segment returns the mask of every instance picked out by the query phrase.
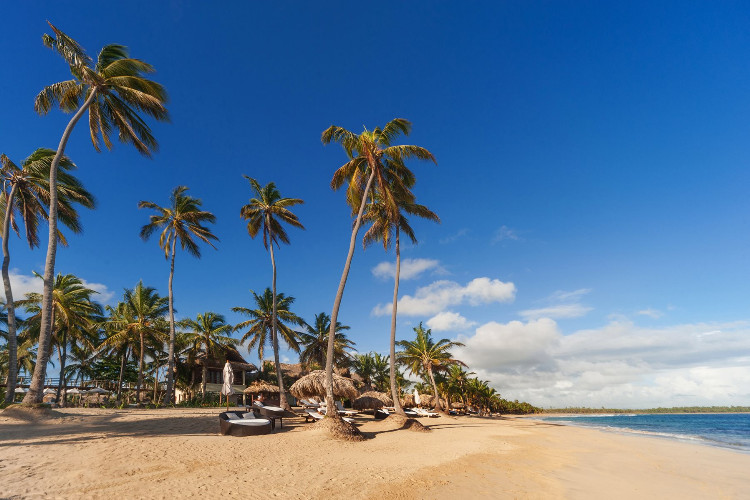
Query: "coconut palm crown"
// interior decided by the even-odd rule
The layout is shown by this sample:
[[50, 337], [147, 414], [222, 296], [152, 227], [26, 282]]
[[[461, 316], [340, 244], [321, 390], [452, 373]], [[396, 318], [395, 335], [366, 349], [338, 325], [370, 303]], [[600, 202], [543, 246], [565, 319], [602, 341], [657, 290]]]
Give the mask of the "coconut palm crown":
[[436, 342], [432, 338], [430, 329], [424, 329], [421, 322], [414, 330], [416, 337], [414, 341], [401, 340], [396, 344], [404, 350], [396, 353], [398, 361], [406, 366], [413, 374], [426, 375], [433, 389], [437, 410], [441, 409], [437, 388], [434, 377], [434, 371], [447, 369], [451, 365], [457, 364], [467, 366], [462, 361], [455, 359], [449, 351], [450, 348], [463, 346], [464, 344], [446, 339], [441, 339]]

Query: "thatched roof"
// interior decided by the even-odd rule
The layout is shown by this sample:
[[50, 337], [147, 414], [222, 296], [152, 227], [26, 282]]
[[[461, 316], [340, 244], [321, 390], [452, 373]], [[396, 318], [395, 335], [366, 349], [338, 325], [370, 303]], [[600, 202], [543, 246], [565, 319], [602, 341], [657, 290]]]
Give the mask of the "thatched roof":
[[[325, 397], [326, 391], [326, 380], [325, 371], [321, 370], [315, 370], [304, 376], [294, 383], [289, 389], [290, 392], [294, 397], [299, 399], [313, 397]], [[359, 395], [351, 380], [333, 373], [333, 388], [335, 397], [341, 397], [350, 399], [354, 399]]]
[[249, 385], [243, 392], [246, 394], [273, 393], [279, 393], [280, 391], [278, 386], [270, 384], [264, 381], [256, 380]]
[[248, 363], [234, 347], [225, 347], [223, 355], [218, 358], [211, 357], [206, 361], [205, 353], [201, 353], [196, 356], [195, 363], [200, 366], [201, 366], [205, 363], [207, 367], [212, 368], [223, 369], [225, 361], [229, 361], [233, 370], [248, 371], [256, 371], [257, 367], [251, 363]]
[[[421, 404], [423, 406], [435, 408], [434, 396], [427, 394], [420, 394]], [[441, 406], [444, 410], [447, 406], [447, 402], [441, 398], [440, 401]]]
[[392, 406], [393, 402], [391, 397], [385, 393], [374, 391], [369, 391], [364, 393], [352, 402], [352, 407], [357, 410], [376, 409], [382, 408], [384, 406]]
[[401, 401], [401, 405], [405, 407], [412, 407], [416, 406], [414, 399], [414, 397], [412, 393], [409, 393], [405, 394]]
[[465, 407], [464, 403], [458, 402], [455, 402], [451, 403], [451, 408], [458, 409], [464, 408]]

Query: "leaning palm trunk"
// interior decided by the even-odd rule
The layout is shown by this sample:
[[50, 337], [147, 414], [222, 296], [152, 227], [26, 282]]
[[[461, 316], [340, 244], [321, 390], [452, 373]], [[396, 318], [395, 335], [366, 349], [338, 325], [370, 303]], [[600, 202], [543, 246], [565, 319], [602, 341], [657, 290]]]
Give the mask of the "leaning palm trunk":
[[201, 392], [203, 398], [205, 398], [206, 392], [207, 372], [207, 368], [206, 364], [208, 360], [206, 355], [206, 359], [203, 365], [202, 370]]
[[139, 364], [139, 369], [137, 385], [136, 390], [136, 403], [140, 403], [141, 389], [143, 384], [144, 374], [144, 365], [145, 343], [145, 337], [142, 332], [140, 335], [140, 341]]
[[[60, 360], [60, 374], [59, 381], [56, 393], [56, 400], [59, 406], [64, 407], [65, 405], [64, 393], [65, 389], [65, 363], [67, 356], [67, 340], [64, 333], [61, 335], [62, 351], [60, 349], [60, 342], [58, 342], [58, 356]], [[63, 397], [61, 400], [61, 394]]]
[[[367, 199], [376, 171], [373, 165], [369, 165], [372, 171], [370, 175], [363, 194], [359, 210], [352, 233], [348, 254], [344, 269], [341, 278], [331, 315], [326, 362], [326, 400], [327, 408], [335, 408], [333, 388], [333, 372], [335, 332], [337, 322], [337, 318], [353, 256], [355, 248], [357, 235], [360, 227]], [[336, 411], [329, 411], [325, 416], [339, 419], [340, 417]]]
[[292, 411], [287, 400], [280, 364], [277, 330], [277, 308], [276, 285], [276, 267], [273, 249], [273, 240], [269, 247], [272, 264], [272, 291], [273, 295], [272, 306], [272, 341], [274, 353], [274, 360], [279, 390], [280, 407], [285, 410]]
[[128, 348], [126, 347], [122, 357], [120, 370], [116, 395], [116, 399], [119, 403], [121, 400], [121, 394], [125, 367], [126, 363], [126, 359], [128, 352]]
[[395, 245], [396, 257], [396, 265], [391, 324], [390, 347], [390, 383], [391, 393], [396, 413], [405, 416], [406, 415], [400, 403], [400, 395], [398, 391], [396, 381], [395, 358], [395, 345], [397, 317], [397, 306], [400, 272], [400, 233], [398, 225], [396, 227], [396, 241]]
[[440, 412], [443, 412], [436, 383], [435, 382], [433, 374], [432, 366], [430, 363], [427, 367], [430, 380], [433, 390], [435, 401], [435, 409]]
[[2, 237], [3, 241], [2, 245], [3, 253], [2, 275], [6, 299], [6, 303], [8, 327], [8, 376], [6, 390], [5, 400], [8, 404], [13, 401], [18, 376], [17, 371], [17, 342], [16, 329], [15, 310], [11, 286], [9, 278], [9, 266], [10, 258], [8, 245], [8, 241], [10, 232], [9, 227], [13, 201], [18, 185], [14, 183], [6, 200], [6, 212], [4, 218], [3, 234]]
[[170, 327], [170, 332], [168, 352], [168, 365], [166, 381], [165, 404], [169, 404], [172, 402], [173, 390], [174, 351], [175, 343], [175, 326], [173, 300], [173, 281], [176, 244], [176, 234], [172, 242], [169, 284], [169, 305]]
[[97, 94], [97, 89], [93, 87], [89, 96], [72, 118], [66, 127], [50, 167], [49, 190], [49, 236], [44, 275], [40, 333], [37, 355], [37, 359], [29, 389], [23, 400], [25, 404], [41, 403], [43, 396], [43, 390], [49, 356], [49, 348], [52, 324], [52, 295], [53, 289], [57, 239], [57, 215], [58, 209], [57, 172], [58, 166], [64, 154], [65, 147], [74, 127], [94, 100]]

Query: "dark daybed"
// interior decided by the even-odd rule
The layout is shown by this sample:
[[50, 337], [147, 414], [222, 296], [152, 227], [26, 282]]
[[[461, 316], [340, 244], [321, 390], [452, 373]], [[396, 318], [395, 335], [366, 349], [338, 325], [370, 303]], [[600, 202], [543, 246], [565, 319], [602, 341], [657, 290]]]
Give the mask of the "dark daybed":
[[266, 434], [270, 433], [273, 428], [271, 420], [264, 418], [257, 418], [253, 412], [233, 411], [224, 412], [219, 415], [220, 431], [222, 435], [243, 436]]

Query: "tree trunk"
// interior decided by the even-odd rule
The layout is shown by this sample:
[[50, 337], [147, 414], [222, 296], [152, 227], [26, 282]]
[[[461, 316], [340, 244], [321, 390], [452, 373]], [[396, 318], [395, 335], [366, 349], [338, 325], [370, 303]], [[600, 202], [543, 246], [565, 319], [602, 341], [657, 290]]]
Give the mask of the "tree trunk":
[[[363, 213], [366, 205], [367, 199], [375, 174], [375, 169], [371, 167], [372, 172], [370, 175], [364, 191], [359, 211], [352, 232], [348, 254], [342, 274], [330, 319], [330, 326], [328, 342], [328, 347], [326, 359], [326, 399], [327, 408], [331, 409], [335, 409], [335, 404], [333, 390], [333, 370], [335, 331], [337, 318], [350, 268], [356, 243], [357, 236], [361, 223]], [[326, 417], [341, 418], [336, 411], [327, 411]]]
[[125, 368], [126, 364], [126, 359], [128, 352], [128, 348], [126, 347], [124, 352], [122, 356], [121, 366], [118, 381], [118, 385], [116, 395], [116, 401], [121, 402], [121, 394]]
[[57, 175], [57, 170], [70, 135], [77, 122], [83, 115], [95, 98], [97, 93], [97, 89], [91, 89], [91, 93], [84, 103], [72, 118], [66, 127], [51, 165], [49, 183], [49, 211], [48, 215], [49, 227], [49, 236], [44, 275], [40, 333], [37, 355], [37, 360], [28, 392], [23, 399], [24, 404], [42, 403], [44, 383], [49, 356], [49, 348], [52, 325], [52, 294], [53, 290], [57, 239], [57, 214], [58, 210]]
[[272, 291], [273, 295], [272, 306], [272, 342], [274, 353], [274, 360], [279, 390], [279, 395], [280, 407], [285, 410], [292, 411], [286, 397], [286, 393], [283, 382], [283, 377], [280, 365], [279, 354], [279, 345], [277, 331], [277, 308], [276, 285], [276, 267], [273, 246], [272, 238], [269, 246], [272, 265]]
[[[65, 403], [64, 399], [65, 395], [63, 393], [65, 386], [65, 377], [64, 373], [67, 354], [67, 339], [65, 333], [62, 333], [61, 337], [58, 341], [58, 356], [60, 359], [60, 374], [58, 386], [56, 394], [56, 400], [59, 406], [64, 407]], [[62, 344], [62, 352], [60, 352], [60, 341]], [[61, 394], [63, 398], [61, 401]]]
[[174, 358], [175, 340], [175, 326], [173, 300], [173, 283], [174, 267], [177, 235], [175, 234], [172, 241], [171, 258], [169, 282], [169, 305], [170, 327], [170, 332], [168, 354], [168, 365], [165, 398], [165, 404], [172, 404], [173, 384]]
[[205, 399], [206, 391], [207, 372], [207, 368], [206, 364], [208, 361], [208, 356], [206, 356], [206, 358], [202, 368], [202, 378], [201, 389], [202, 395]]
[[143, 384], [143, 380], [144, 376], [143, 372], [144, 368], [145, 341], [145, 336], [142, 331], [140, 334], [140, 341], [139, 364], [139, 369], [138, 380], [136, 390], [136, 403], [140, 403], [141, 388]]
[[400, 233], [398, 225], [396, 225], [396, 240], [395, 244], [396, 258], [396, 265], [391, 324], [390, 345], [390, 382], [391, 392], [396, 413], [401, 415], [406, 416], [404, 411], [400, 403], [400, 395], [397, 388], [396, 379], [396, 371], [395, 366], [396, 360], [395, 350], [397, 315], [397, 306], [400, 272]]
[[436, 384], [434, 378], [431, 363], [428, 367], [428, 372], [433, 391], [434, 396], [435, 400], [435, 407], [438, 412], [443, 412]]
[[10, 218], [13, 206], [13, 202], [18, 185], [14, 182], [6, 201], [6, 212], [4, 218], [4, 222], [2, 238], [3, 240], [2, 246], [3, 254], [2, 275], [5, 293], [8, 325], [8, 376], [6, 390], [5, 400], [8, 404], [13, 401], [18, 378], [17, 345], [16, 323], [14, 302], [9, 277], [9, 267], [10, 259], [8, 243], [10, 231]]
[[156, 403], [158, 394], [158, 364], [155, 359], [154, 385], [154, 394], [152, 400], [155, 404]]

